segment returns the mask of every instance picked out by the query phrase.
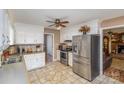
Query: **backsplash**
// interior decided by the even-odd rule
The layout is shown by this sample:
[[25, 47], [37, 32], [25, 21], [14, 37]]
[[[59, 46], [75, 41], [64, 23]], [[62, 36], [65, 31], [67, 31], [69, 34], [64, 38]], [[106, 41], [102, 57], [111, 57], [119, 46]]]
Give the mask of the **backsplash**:
[[19, 54], [28, 53], [39, 52], [43, 52], [44, 51], [43, 46], [42, 44], [29, 44], [25, 45], [26, 44], [22, 45], [15, 45], [11, 46], [8, 48], [9, 52], [10, 55], [15, 54]]
[[23, 44], [19, 44], [21, 45], [12, 45], [8, 47], [10, 48], [7, 48], [7, 49], [3, 51], [2, 56], [2, 63], [4, 64], [8, 64], [17, 62], [21, 62], [22, 60], [22, 58], [24, 54], [28, 54], [35, 53], [44, 52], [44, 45], [42, 44], [25, 44], [27, 45]]

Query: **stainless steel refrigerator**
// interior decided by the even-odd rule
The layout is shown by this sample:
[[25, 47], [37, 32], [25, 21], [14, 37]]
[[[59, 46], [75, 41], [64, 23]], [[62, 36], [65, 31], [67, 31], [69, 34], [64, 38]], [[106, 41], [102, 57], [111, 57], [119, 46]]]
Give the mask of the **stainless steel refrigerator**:
[[100, 69], [99, 70], [100, 64], [98, 63], [100, 63], [99, 59], [100, 55], [100, 39], [99, 35], [79, 35], [77, 36], [73, 36], [72, 46], [73, 54], [73, 72], [74, 72], [80, 76], [90, 81], [91, 81], [99, 75]]

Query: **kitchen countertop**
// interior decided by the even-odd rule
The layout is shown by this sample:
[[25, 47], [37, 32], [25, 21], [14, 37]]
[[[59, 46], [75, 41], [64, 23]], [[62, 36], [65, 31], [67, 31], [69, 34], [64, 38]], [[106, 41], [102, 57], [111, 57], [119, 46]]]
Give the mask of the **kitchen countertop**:
[[16, 56], [23, 55], [32, 54], [43, 53], [44, 53], [44, 51], [40, 51], [38, 52], [34, 52], [28, 53], [16, 54], [10, 54], [11, 56], [15, 55]]
[[46, 53], [43, 51], [39, 51], [41, 52], [37, 52], [27, 53], [23, 53], [23, 55], [35, 54], [42, 53]]

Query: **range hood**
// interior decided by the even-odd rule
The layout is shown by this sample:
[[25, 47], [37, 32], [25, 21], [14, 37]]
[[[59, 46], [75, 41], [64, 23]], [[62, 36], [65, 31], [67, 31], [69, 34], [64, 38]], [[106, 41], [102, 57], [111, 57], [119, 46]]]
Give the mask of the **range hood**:
[[66, 40], [63, 42], [72, 42], [72, 40]]

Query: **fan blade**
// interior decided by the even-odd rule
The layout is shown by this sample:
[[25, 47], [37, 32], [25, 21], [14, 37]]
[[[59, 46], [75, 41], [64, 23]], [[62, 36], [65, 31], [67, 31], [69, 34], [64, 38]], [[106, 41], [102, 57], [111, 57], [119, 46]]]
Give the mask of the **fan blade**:
[[54, 21], [50, 21], [48, 20], [45, 22], [54, 23]]
[[51, 24], [53, 25], [49, 25], [48, 27], [54, 26], [56, 24]]
[[67, 27], [65, 25], [61, 24], [60, 25], [60, 26], [65, 27]]
[[65, 24], [63, 23], [69, 23], [69, 21], [63, 21], [59, 23]]

